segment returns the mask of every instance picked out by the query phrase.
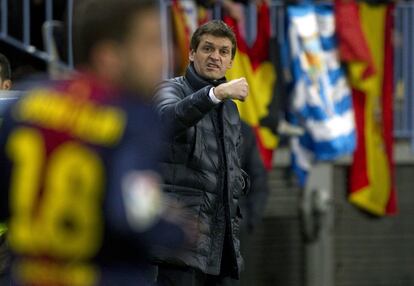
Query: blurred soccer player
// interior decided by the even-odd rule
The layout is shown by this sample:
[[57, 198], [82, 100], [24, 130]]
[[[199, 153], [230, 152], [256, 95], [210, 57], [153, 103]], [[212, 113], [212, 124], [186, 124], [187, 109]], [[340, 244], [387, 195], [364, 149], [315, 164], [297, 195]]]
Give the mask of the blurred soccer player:
[[11, 70], [10, 63], [6, 56], [0, 53], [0, 90], [10, 90], [12, 85], [11, 76]]
[[153, 1], [127, 0], [83, 0], [76, 12], [76, 35], [78, 58], [83, 73], [67, 81], [50, 83], [30, 91], [6, 112], [4, 124], [0, 131], [0, 220], [8, 219], [8, 241], [13, 252], [12, 267], [12, 285], [60, 285], [80, 286], [95, 285], [146, 285], [150, 283], [146, 255], [154, 246], [171, 247], [181, 244], [184, 238], [182, 228], [164, 218], [162, 198], [156, 166], [160, 152], [158, 145], [161, 129], [156, 116], [146, 101], [151, 89], [160, 79], [163, 61], [161, 55], [160, 30], [158, 10]]

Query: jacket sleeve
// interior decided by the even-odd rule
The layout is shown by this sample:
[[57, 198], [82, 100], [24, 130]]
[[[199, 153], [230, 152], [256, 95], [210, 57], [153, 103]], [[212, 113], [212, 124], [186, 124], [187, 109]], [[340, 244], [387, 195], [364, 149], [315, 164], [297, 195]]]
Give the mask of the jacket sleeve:
[[209, 111], [213, 109], [216, 105], [209, 97], [209, 92], [212, 86], [207, 86], [191, 94], [185, 96], [185, 92], [181, 86], [170, 81], [166, 81], [160, 85], [155, 94], [154, 98], [157, 112], [160, 116], [162, 122], [169, 124], [174, 135], [178, 134], [198, 123]]

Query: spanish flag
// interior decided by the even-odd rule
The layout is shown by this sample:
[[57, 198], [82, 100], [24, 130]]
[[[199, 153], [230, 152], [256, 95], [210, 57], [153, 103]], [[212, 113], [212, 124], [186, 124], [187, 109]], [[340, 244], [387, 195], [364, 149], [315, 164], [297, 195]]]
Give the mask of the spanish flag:
[[[393, 5], [372, 5], [341, 0], [336, 0], [338, 34], [341, 47], [341, 56], [348, 64], [349, 78], [353, 91], [353, 98], [358, 139], [357, 146], [350, 172], [350, 190], [349, 199], [351, 203], [375, 215], [382, 216], [396, 213], [397, 209], [396, 202], [396, 193], [394, 180], [393, 143], [393, 106], [392, 102], [393, 90], [393, 56], [392, 41]], [[347, 19], [352, 19], [349, 23], [345, 23]]]
[[178, 0], [173, 0], [171, 8], [172, 15], [173, 29], [175, 48], [176, 51], [174, 55], [174, 59], [175, 73], [180, 75], [184, 73], [189, 63], [189, 58], [188, 60], [190, 45], [190, 38], [192, 33], [189, 26], [189, 20], [182, 6]]
[[[235, 20], [229, 17], [225, 17], [224, 20], [234, 31], [236, 35], [238, 48], [233, 63], [233, 67], [227, 72], [226, 76], [228, 80], [245, 77], [249, 85], [249, 95], [245, 102], [236, 102], [242, 119], [254, 128], [264, 164], [268, 170], [272, 168], [272, 158], [273, 150], [277, 147], [278, 141], [276, 134], [276, 122], [274, 122], [274, 127], [268, 119], [271, 112], [269, 108], [271, 105], [273, 97], [273, 89], [276, 79], [276, 74], [274, 66], [269, 59], [270, 35], [270, 21], [269, 8], [266, 4], [262, 4], [258, 9], [257, 37], [252, 47], [249, 48], [244, 38], [242, 37], [237, 24]], [[266, 122], [266, 126], [261, 122]]]
[[196, 23], [192, 23], [195, 22], [190, 20], [193, 18], [188, 15], [186, 10], [182, 3], [182, 0], [173, 0], [171, 4], [172, 26], [173, 30], [174, 48], [175, 51], [174, 56], [174, 74], [179, 75], [184, 74], [187, 67], [189, 63], [190, 41], [195, 28], [194, 25], [201, 25], [209, 21], [210, 16], [208, 10], [201, 5], [197, 6], [197, 19]]

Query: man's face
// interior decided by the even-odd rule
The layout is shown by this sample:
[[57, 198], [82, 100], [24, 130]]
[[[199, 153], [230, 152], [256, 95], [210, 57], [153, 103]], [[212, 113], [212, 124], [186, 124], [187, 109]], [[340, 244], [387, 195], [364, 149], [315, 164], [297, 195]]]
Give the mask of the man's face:
[[190, 54], [189, 58], [194, 64], [195, 69], [198, 75], [206, 79], [212, 80], [216, 80], [221, 78], [225, 76], [226, 71], [232, 66], [232, 43], [229, 38], [221, 37], [217, 37], [207, 34], [201, 35], [201, 39], [196, 51], [192, 50]]
[[130, 89], [144, 93], [149, 94], [155, 86], [161, 80], [164, 61], [162, 52], [160, 17], [158, 11], [154, 8], [139, 14], [133, 21], [130, 34], [123, 45], [122, 66], [123, 83]]

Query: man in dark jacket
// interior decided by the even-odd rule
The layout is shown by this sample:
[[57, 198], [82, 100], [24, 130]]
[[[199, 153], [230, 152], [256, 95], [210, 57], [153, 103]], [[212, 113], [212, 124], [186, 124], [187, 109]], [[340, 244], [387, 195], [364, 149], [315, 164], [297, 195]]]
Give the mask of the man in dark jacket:
[[221, 21], [211, 21], [198, 28], [192, 37], [189, 57], [191, 62], [184, 76], [167, 80], [160, 85], [155, 97], [157, 109], [163, 122], [172, 125], [174, 132], [164, 143], [169, 152], [161, 164], [165, 184], [164, 189], [171, 197], [187, 208], [190, 216], [195, 216], [198, 224], [198, 240], [193, 247], [189, 247], [179, 252], [165, 250], [155, 254], [155, 260], [159, 266], [158, 277], [158, 285], [219, 285], [225, 276], [238, 279], [242, 264], [239, 239], [239, 227], [241, 216], [238, 201], [243, 192], [247, 189], [247, 179], [240, 167], [240, 151], [241, 143], [240, 120], [237, 108], [232, 99], [244, 101], [248, 93], [248, 85], [244, 77], [226, 83], [225, 73], [231, 67], [236, 51], [236, 39], [231, 29]]

